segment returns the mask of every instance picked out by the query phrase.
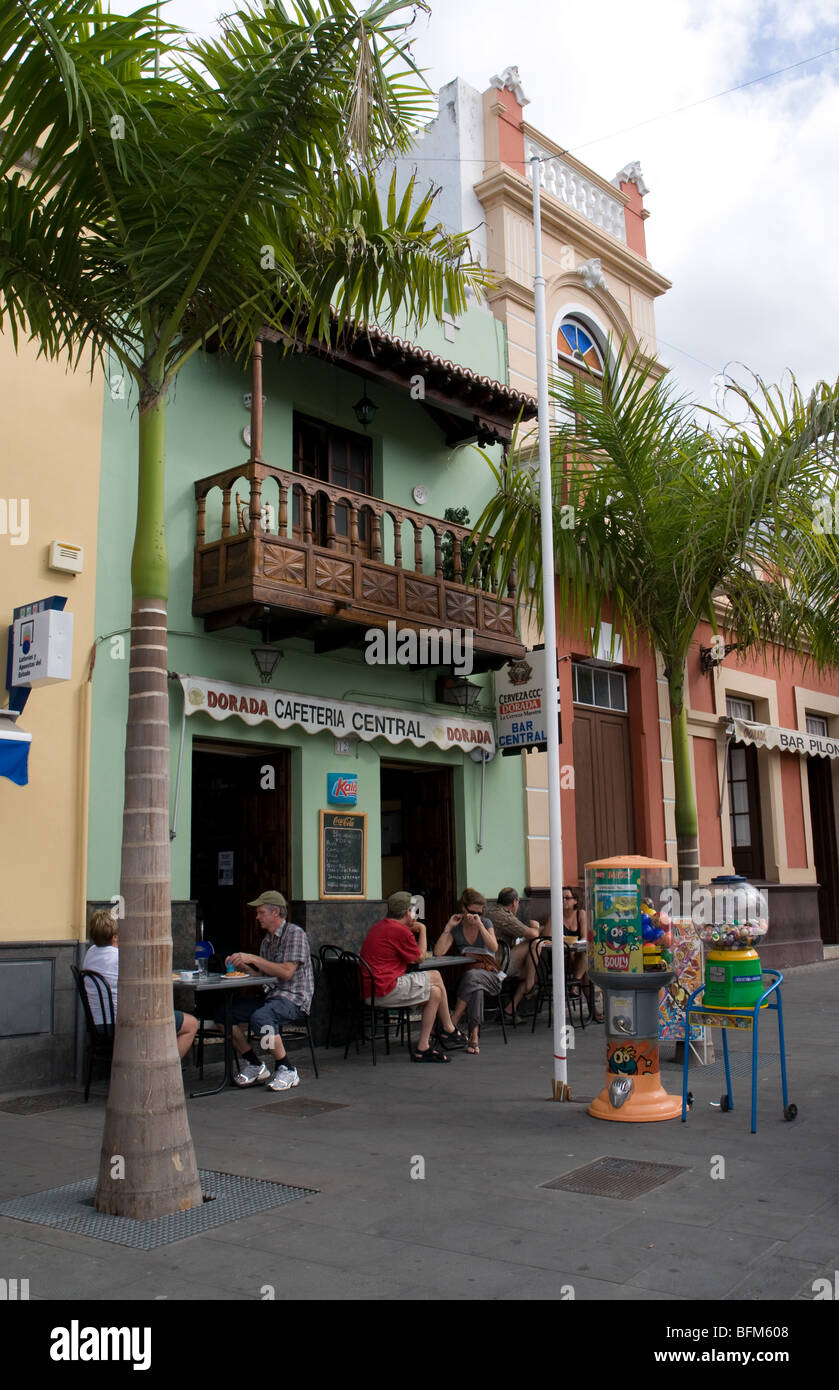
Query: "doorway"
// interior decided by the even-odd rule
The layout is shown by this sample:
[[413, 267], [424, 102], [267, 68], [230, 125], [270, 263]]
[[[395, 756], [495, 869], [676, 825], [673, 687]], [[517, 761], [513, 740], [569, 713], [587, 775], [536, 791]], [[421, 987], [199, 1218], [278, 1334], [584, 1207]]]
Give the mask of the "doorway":
[[628, 716], [617, 712], [574, 706], [573, 732], [576, 834], [579, 883], [584, 881], [584, 866], [588, 862], [621, 854], [635, 854], [635, 844], [629, 726]]
[[818, 882], [818, 903], [821, 940], [825, 944], [839, 944], [839, 866], [837, 862], [836, 829], [832, 780], [831, 760], [819, 757], [808, 757], [807, 766], [815, 870]]
[[751, 880], [764, 878], [764, 858], [759, 786], [758, 751], [754, 745], [730, 744], [728, 761], [728, 800], [734, 872]]
[[381, 766], [382, 863], [382, 894], [386, 899], [392, 892], [404, 889], [424, 897], [429, 946], [436, 941], [456, 905], [457, 894], [453, 807], [453, 776], [451, 768], [436, 768], [399, 762], [383, 762]]
[[292, 899], [289, 788], [290, 755], [288, 750], [210, 742], [193, 744], [192, 789], [191, 896], [198, 902], [198, 918], [204, 922], [204, 935], [221, 957], [237, 949], [258, 953], [262, 935], [248, 902], [267, 889], [276, 888]]

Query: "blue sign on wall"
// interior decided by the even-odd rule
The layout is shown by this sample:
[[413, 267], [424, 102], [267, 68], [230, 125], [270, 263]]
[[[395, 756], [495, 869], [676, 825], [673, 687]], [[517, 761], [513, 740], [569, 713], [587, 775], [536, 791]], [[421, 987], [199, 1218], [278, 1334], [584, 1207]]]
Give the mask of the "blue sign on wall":
[[329, 804], [347, 806], [356, 804], [358, 793], [358, 774], [327, 774], [327, 799]]

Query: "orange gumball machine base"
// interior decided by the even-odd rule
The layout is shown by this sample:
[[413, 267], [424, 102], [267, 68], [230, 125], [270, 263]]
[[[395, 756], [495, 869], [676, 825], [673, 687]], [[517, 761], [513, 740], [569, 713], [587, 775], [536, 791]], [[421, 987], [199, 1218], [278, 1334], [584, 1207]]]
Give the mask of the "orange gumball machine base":
[[672, 1096], [666, 1092], [661, 1084], [659, 1065], [659, 1052], [657, 1039], [633, 1039], [610, 1041], [607, 1046], [607, 1078], [605, 1087], [589, 1107], [588, 1113], [597, 1118], [620, 1122], [650, 1122], [678, 1118], [681, 1114], [681, 1098]]

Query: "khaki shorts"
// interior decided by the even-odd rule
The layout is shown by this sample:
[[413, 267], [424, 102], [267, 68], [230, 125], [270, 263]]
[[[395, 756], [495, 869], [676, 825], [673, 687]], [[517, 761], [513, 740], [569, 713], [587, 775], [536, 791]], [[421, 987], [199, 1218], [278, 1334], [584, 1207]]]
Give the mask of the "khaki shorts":
[[393, 989], [385, 996], [377, 997], [375, 1001], [377, 1007], [387, 1008], [424, 1003], [429, 1000], [431, 984], [428, 971], [417, 971], [405, 974], [398, 979]]

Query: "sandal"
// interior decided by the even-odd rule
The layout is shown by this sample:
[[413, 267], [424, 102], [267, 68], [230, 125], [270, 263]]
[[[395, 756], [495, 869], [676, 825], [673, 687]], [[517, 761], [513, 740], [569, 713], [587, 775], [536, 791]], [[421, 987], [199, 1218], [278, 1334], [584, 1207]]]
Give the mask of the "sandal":
[[476, 1043], [477, 1044], [467, 1044], [466, 1051], [467, 1055], [479, 1055], [480, 1051], [480, 1046]]
[[442, 1047], [452, 1050], [466, 1047], [468, 1040], [461, 1030], [455, 1027], [452, 1031], [448, 1032], [442, 1029], [438, 1031], [437, 1036]]
[[425, 1051], [415, 1050], [412, 1054], [412, 1061], [419, 1063], [433, 1062], [434, 1063], [447, 1063], [451, 1060], [444, 1052], [430, 1046]]

